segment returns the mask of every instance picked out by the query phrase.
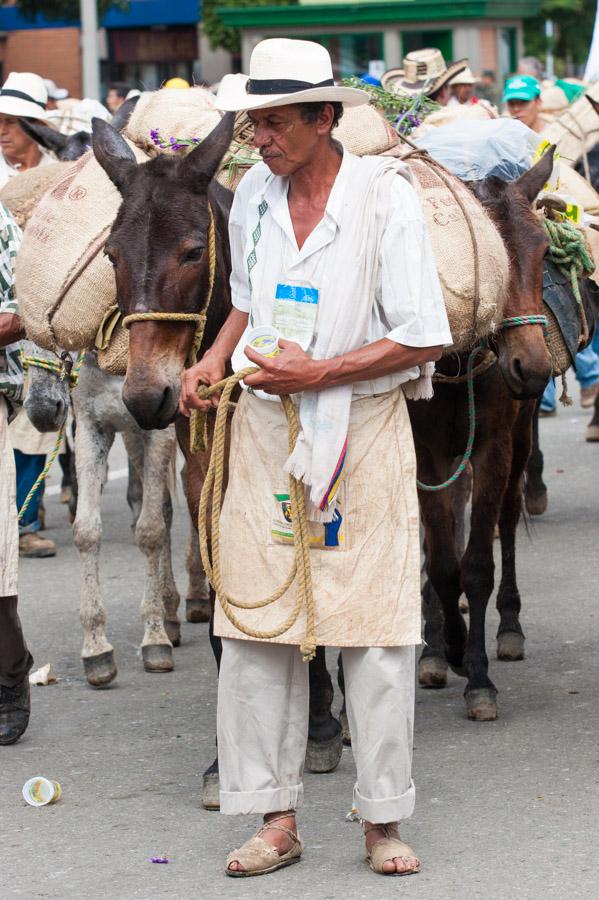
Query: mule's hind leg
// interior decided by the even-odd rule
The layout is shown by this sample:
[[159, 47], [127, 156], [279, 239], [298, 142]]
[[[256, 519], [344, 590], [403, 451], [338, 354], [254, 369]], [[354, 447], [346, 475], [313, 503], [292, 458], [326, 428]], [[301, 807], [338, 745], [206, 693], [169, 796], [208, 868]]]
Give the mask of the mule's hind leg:
[[108, 642], [105, 632], [106, 616], [102, 598], [99, 574], [99, 559], [102, 529], [101, 520], [101, 493], [107, 477], [107, 460], [109, 451], [114, 439], [114, 431], [99, 429], [82, 415], [78, 421], [75, 446], [78, 491], [77, 510], [73, 531], [75, 544], [79, 552], [81, 579], [80, 602], [80, 618], [84, 634], [81, 655], [87, 681], [93, 687], [104, 687], [116, 677], [117, 672], [112, 645]]
[[141, 605], [141, 617], [144, 624], [144, 634], [142, 642], [142, 656], [145, 670], [149, 672], [167, 672], [174, 668], [172, 646], [164, 626], [165, 613], [161, 591], [160, 562], [162, 548], [166, 538], [166, 524], [164, 514], [164, 497], [174, 443], [173, 429], [140, 434], [144, 444], [143, 498], [140, 514], [135, 529], [135, 541], [146, 557], [146, 569], [144, 593]]
[[173, 574], [172, 563], [171, 529], [172, 525], [173, 513], [171, 494], [167, 485], [164, 493], [163, 512], [166, 529], [165, 538], [162, 547], [160, 558], [160, 587], [164, 608], [165, 616], [164, 623], [167, 634], [174, 647], [180, 646], [181, 625], [178, 613], [180, 597]]
[[306, 766], [311, 772], [322, 773], [334, 771], [340, 761], [343, 745], [343, 738], [341, 725], [331, 712], [334, 693], [332, 681], [326, 665], [325, 647], [318, 647], [314, 658], [309, 662], [309, 683], [310, 687], [308, 739], [306, 753]]
[[517, 420], [512, 430], [512, 464], [508, 482], [502, 503], [499, 523], [502, 557], [502, 575], [496, 603], [500, 616], [500, 621], [497, 637], [497, 657], [501, 660], [524, 660], [524, 648], [525, 638], [519, 619], [521, 601], [516, 579], [516, 531], [521, 511], [522, 499], [522, 480], [532, 441], [532, 422], [534, 414], [534, 403], [523, 403], [520, 407]]
[[547, 488], [543, 480], [544, 457], [540, 448], [539, 433], [539, 416], [540, 400], [535, 405], [534, 414], [532, 418], [532, 446], [526, 467], [526, 476], [524, 490], [525, 503], [527, 512], [531, 515], [542, 515], [546, 510], [548, 501]]
[[210, 618], [210, 600], [208, 579], [205, 574], [200, 555], [198, 534], [195, 525], [190, 521], [190, 525], [186, 553], [186, 568], [188, 575], [188, 584], [186, 596], [186, 618], [188, 622], [199, 623], [208, 622]]

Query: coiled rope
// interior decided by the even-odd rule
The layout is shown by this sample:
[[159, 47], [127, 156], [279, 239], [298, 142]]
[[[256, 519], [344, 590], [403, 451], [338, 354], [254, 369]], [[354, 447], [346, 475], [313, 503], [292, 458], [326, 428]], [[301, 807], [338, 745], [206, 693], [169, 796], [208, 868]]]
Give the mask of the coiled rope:
[[[74, 366], [66, 364], [67, 357], [63, 357], [61, 364], [41, 357], [22, 355], [22, 364], [24, 369], [33, 368], [39, 368], [50, 372], [58, 377], [62, 381], [69, 378], [69, 389], [71, 390], [77, 385], [85, 351], [81, 351]], [[59, 452], [64, 435], [66, 419], [58, 432], [55, 444], [42, 470], [28, 493], [18, 514], [18, 522], [22, 520], [33, 498], [45, 480]]]
[[[289, 475], [289, 491], [295, 555], [291, 569], [284, 583], [266, 598], [255, 601], [240, 601], [227, 593], [223, 583], [220, 550], [220, 520], [224, 487], [225, 443], [229, 404], [232, 391], [243, 378], [260, 369], [249, 367], [208, 387], [201, 387], [197, 394], [203, 399], [218, 391], [222, 391], [217, 411], [210, 462], [201, 493], [198, 515], [198, 527], [201, 557], [207, 577], [215, 590], [224, 613], [236, 629], [252, 639], [267, 640], [281, 636], [295, 624], [302, 609], [306, 610], [306, 633], [299, 647], [303, 661], [307, 662], [314, 657], [316, 650], [314, 611], [310, 556], [310, 544], [303, 483]], [[241, 622], [233, 609], [258, 609], [271, 605], [281, 598], [297, 580], [297, 589], [294, 607], [283, 623], [276, 628], [265, 631], [254, 629]], [[288, 421], [288, 451], [293, 452], [300, 429], [298, 413], [290, 397], [283, 394], [280, 399]], [[208, 531], [208, 507], [211, 499], [212, 503], [210, 522], [210, 539]]]

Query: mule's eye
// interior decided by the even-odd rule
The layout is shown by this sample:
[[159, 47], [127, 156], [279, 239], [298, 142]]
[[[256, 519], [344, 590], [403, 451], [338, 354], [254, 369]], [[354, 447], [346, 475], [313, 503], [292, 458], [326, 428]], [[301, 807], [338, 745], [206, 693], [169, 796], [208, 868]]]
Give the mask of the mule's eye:
[[117, 258], [115, 253], [112, 249], [105, 246], [103, 253], [109, 260], [115, 268], [117, 264]]
[[184, 253], [181, 258], [181, 263], [187, 263], [198, 262], [202, 257], [204, 250], [204, 246], [197, 246], [191, 248]]

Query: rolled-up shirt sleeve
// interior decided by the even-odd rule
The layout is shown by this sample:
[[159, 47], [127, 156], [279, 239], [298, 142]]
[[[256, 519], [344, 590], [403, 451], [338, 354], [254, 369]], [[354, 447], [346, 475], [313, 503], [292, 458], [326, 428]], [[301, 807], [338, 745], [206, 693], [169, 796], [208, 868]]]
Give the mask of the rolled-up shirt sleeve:
[[231, 209], [229, 221], [229, 236], [232, 266], [230, 279], [232, 307], [244, 312], [250, 312], [250, 298], [247, 269], [245, 265], [245, 235], [244, 222], [245, 206], [242, 202], [242, 198], [237, 191]]
[[393, 195], [392, 214], [385, 230], [381, 246], [381, 278], [376, 313], [387, 330], [385, 338], [412, 347], [447, 346], [453, 343], [430, 237], [418, 197], [413, 187], [402, 177], [398, 176], [392, 188]]

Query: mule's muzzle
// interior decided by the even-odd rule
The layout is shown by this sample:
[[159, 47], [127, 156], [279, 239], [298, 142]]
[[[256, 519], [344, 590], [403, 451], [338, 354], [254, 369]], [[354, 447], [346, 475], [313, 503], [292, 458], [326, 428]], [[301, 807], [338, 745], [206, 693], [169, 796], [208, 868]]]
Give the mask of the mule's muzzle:
[[63, 397], [51, 393], [42, 397], [31, 390], [24, 403], [25, 410], [30, 421], [37, 430], [44, 433], [58, 431], [65, 423], [68, 411], [68, 405]]
[[174, 420], [177, 414], [180, 389], [180, 384], [167, 382], [149, 385], [145, 382], [140, 384], [138, 379], [132, 379], [128, 376], [125, 381], [122, 395], [125, 405], [139, 426], [145, 430], [163, 429], [169, 426]]
[[512, 397], [517, 400], [526, 400], [537, 399], [541, 397], [552, 374], [552, 366], [549, 359], [541, 364], [537, 362], [533, 365], [522, 357], [515, 355], [504, 361], [500, 357], [499, 361], [502, 374], [507, 387]]

